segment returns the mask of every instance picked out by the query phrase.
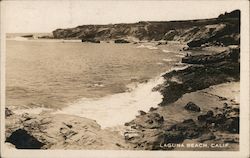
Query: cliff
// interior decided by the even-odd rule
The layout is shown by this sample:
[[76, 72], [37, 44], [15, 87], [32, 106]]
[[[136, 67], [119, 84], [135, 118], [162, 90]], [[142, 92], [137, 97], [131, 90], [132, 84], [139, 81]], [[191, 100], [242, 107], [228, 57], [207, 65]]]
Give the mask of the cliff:
[[204, 43], [221, 44], [226, 45], [235, 44], [239, 44], [240, 36], [239, 38], [240, 28], [240, 10], [236, 10], [229, 13], [221, 14], [218, 18], [197, 20], [175, 21], [143, 21], [136, 23], [124, 24], [94, 25], [84, 25], [73, 28], [63, 29], [58, 29], [53, 31], [53, 37], [57, 39], [81, 39], [84, 41], [92, 40], [105, 41], [113, 40], [123, 38], [132, 41], [138, 41], [144, 40], [149, 41], [170, 40], [179, 41], [188, 43], [192, 41], [197, 41], [188, 45], [192, 47], [195, 46], [199, 46]]

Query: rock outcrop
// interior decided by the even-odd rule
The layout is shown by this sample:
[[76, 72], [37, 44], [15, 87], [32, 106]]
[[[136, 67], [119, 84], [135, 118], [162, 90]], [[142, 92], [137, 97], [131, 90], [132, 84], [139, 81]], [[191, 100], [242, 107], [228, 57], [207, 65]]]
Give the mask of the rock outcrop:
[[[205, 143], [209, 144], [217, 138], [216, 142], [221, 144], [226, 143], [238, 143], [238, 137], [232, 138], [232, 141], [228, 141], [228, 138], [220, 138], [220, 133], [227, 132], [225, 133], [239, 134], [239, 109], [228, 106], [229, 107], [217, 108], [209, 111], [204, 115], [200, 115], [195, 119], [187, 119], [181, 122], [168, 126], [166, 122], [172, 118], [164, 118], [157, 113], [153, 112], [148, 112], [146, 115], [140, 116], [128, 123], [126, 123], [126, 126], [130, 126], [133, 130], [129, 132], [125, 133], [125, 138], [127, 142], [133, 145], [135, 149], [142, 150], [142, 149], [149, 150], [171, 150], [175, 148], [168, 144], [177, 144], [184, 143], [185, 140], [195, 140], [196, 143]], [[151, 121], [149, 122], [149, 117]]]
[[240, 54], [240, 48], [233, 48], [220, 53], [211, 55], [204, 55], [204, 54], [193, 56], [188, 56], [182, 59], [183, 63], [193, 64], [182, 70], [174, 70], [170, 72], [163, 75], [166, 80], [164, 84], [154, 89], [160, 91], [164, 97], [161, 105], [163, 106], [173, 102], [179, 99], [183, 94], [207, 88], [210, 86], [231, 81], [240, 81], [240, 64], [239, 60]]
[[85, 118], [74, 116], [58, 114], [47, 114], [25, 114], [21, 115], [13, 114], [6, 119], [6, 142], [14, 145], [18, 149], [75, 149], [73, 150], [80, 149], [128, 149], [129, 147], [125, 142], [123, 137], [117, 132], [106, 129], [102, 129], [95, 121]]
[[240, 10], [235, 10], [235, 11], [221, 15], [217, 18], [209, 19], [196, 20], [176, 21], [144, 21], [136, 23], [126, 24], [120, 23], [122, 24], [98, 25], [84, 25], [73, 28], [63, 29], [58, 29], [53, 31], [53, 37], [57, 39], [75, 39], [107, 41], [118, 39], [128, 39], [131, 37], [132, 39], [152, 41], [153, 40], [157, 41], [162, 40], [169, 40], [187, 42], [190, 47], [198, 47], [206, 43], [228, 45], [235, 44], [239, 44], [240, 40], [240, 35], [239, 37], [240, 29]]

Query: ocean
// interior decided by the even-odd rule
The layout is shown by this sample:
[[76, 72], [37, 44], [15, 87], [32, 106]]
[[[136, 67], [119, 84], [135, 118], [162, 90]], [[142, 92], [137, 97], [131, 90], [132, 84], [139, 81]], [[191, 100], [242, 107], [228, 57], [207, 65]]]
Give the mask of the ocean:
[[28, 40], [21, 37], [13, 37], [6, 40], [6, 106], [13, 106], [17, 108], [17, 113], [38, 113], [42, 111], [48, 111], [59, 114], [67, 114], [94, 119], [103, 127], [109, 127], [125, 123], [130, 120], [138, 114], [138, 110], [143, 110], [148, 111], [150, 107], [157, 106], [161, 101], [162, 97], [159, 92], [152, 91], [153, 87], [163, 82], [162, 73], [170, 70], [175, 64], [179, 62], [182, 55], [175, 47], [167, 46], [158, 47], [154, 44], [150, 43], [126, 44], [116, 44], [103, 42], [99, 44], [89, 43], [82, 43], [78, 41], [58, 40]]

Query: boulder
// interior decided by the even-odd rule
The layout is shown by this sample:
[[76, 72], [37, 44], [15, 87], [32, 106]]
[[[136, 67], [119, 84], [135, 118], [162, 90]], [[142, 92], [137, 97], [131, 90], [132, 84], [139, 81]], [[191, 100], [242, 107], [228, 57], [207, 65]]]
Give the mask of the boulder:
[[185, 106], [184, 108], [189, 111], [198, 112], [202, 111], [201, 110], [200, 107], [196, 105], [196, 104], [192, 102], [188, 102]]
[[130, 43], [130, 42], [124, 39], [117, 39], [113, 42], [116, 43]]
[[100, 41], [95, 39], [82, 39], [82, 42], [86, 42], [95, 43], [100, 43]]
[[9, 108], [5, 108], [5, 117], [8, 117], [14, 114]]
[[147, 113], [141, 110], [138, 111], [140, 115], [146, 115]]

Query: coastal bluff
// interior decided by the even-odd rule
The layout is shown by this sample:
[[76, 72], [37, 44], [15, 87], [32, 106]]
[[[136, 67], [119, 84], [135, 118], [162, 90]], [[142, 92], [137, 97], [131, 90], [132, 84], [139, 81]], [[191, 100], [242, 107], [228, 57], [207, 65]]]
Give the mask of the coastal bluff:
[[207, 19], [190, 20], [176, 21], [141, 21], [137, 23], [122, 23], [118, 24], [98, 25], [83, 25], [73, 28], [57, 29], [53, 31], [53, 39], [80, 39], [83, 41], [113, 41], [119, 39], [123, 39], [127, 41], [133, 42], [144, 41], [158, 41], [162, 40], [171, 41], [178, 41], [186, 43], [190, 47], [198, 47], [204, 44], [231, 45], [239, 44], [240, 40], [240, 10], [235, 10], [231, 12], [219, 15], [217, 18]]

